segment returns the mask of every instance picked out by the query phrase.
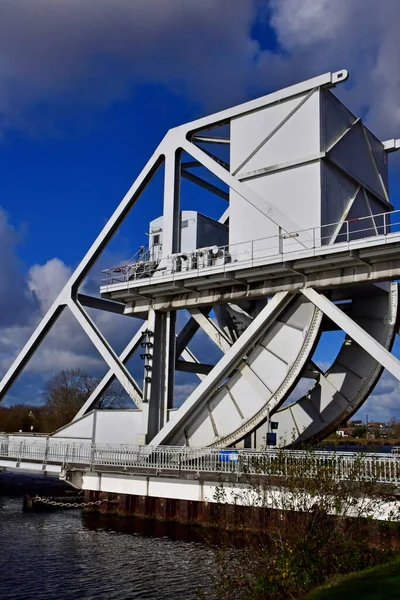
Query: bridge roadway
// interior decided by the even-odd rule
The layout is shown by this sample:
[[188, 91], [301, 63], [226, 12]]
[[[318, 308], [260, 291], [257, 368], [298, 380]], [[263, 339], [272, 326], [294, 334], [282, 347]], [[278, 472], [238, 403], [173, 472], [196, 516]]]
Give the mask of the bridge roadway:
[[59, 475], [67, 470], [96, 471], [115, 473], [119, 472], [125, 475], [149, 474], [158, 476], [171, 475], [183, 478], [188, 474], [199, 476], [203, 474], [240, 476], [244, 474], [272, 475], [285, 477], [295, 465], [300, 465], [304, 470], [304, 475], [312, 476], [318, 467], [331, 465], [335, 470], [337, 480], [345, 480], [351, 477], [352, 468], [357, 464], [362, 477], [373, 479], [378, 483], [400, 486], [400, 452], [394, 451], [390, 454], [345, 452], [289, 450], [273, 449], [262, 450], [198, 448], [163, 446], [114, 445], [83, 443], [78, 440], [60, 441], [50, 436], [30, 436], [12, 434], [0, 436], [0, 469], [7, 471], [27, 471], [38, 474]]
[[[79, 440], [59, 441], [51, 436], [1, 435], [0, 440], [0, 471], [25, 472], [59, 477], [73, 487], [94, 494], [97, 499], [114, 493], [121, 499], [129, 497], [153, 499], [162, 504], [166, 500], [189, 504], [228, 503], [249, 506], [248, 487], [249, 475], [270, 477], [267, 501], [263, 495], [262, 505], [276, 508], [287, 506], [284, 485], [279, 488], [278, 479], [284, 481], [287, 475], [292, 476], [298, 467], [304, 477], [317, 477], [321, 467], [331, 469], [336, 480], [351, 480], [355, 475], [381, 484], [391, 492], [374, 516], [378, 519], [393, 520], [393, 513], [398, 503], [397, 497], [400, 487], [400, 453], [384, 454], [373, 453], [361, 455], [357, 453], [315, 451], [311, 453], [297, 450], [266, 450], [262, 451], [227, 449], [114, 445], [83, 443]], [[251, 498], [252, 505], [257, 505], [258, 500]], [[224, 494], [221, 498], [221, 482], [223, 483]]]

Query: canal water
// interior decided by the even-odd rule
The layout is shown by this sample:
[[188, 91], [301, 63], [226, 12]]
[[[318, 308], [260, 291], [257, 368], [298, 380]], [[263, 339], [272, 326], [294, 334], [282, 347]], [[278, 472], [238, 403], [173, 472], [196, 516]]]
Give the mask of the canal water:
[[23, 512], [23, 494], [28, 491], [58, 496], [61, 490], [56, 482], [50, 494], [44, 478], [28, 478], [0, 473], [0, 600], [196, 600], [199, 587], [209, 590], [213, 564], [212, 552], [199, 538], [196, 530], [178, 526], [167, 526], [154, 522], [105, 517], [72, 509], [41, 513]]

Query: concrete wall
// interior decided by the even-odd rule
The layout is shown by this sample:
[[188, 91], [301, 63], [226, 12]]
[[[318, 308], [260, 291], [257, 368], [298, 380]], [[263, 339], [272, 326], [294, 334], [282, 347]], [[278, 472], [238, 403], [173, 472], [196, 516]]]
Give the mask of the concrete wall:
[[141, 432], [142, 412], [139, 410], [95, 410], [59, 430], [54, 434], [53, 438], [59, 441], [79, 440], [102, 444], [132, 444], [134, 445], [138, 443], [138, 437]]

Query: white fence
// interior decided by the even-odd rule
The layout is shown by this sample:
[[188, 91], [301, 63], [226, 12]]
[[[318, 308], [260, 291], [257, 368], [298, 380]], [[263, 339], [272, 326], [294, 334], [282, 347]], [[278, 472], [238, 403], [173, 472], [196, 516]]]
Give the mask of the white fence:
[[163, 263], [165, 270], [161, 269], [154, 257], [149, 261], [146, 254], [132, 260], [121, 266], [102, 271], [108, 276], [102, 280], [102, 285], [111, 285], [151, 277], [156, 274], [180, 274], [184, 271], [193, 271], [199, 274], [207, 268], [219, 267], [223, 264], [229, 264], [232, 256], [236, 266], [257, 266], [263, 264], [267, 258], [272, 263], [295, 259], [297, 255], [302, 255], [306, 251], [332, 247], [338, 244], [347, 244], [350, 250], [352, 241], [365, 240], [365, 245], [372, 243], [374, 239], [381, 237], [383, 244], [389, 235], [400, 232], [400, 210], [380, 213], [319, 226], [293, 232], [282, 232], [276, 235], [234, 244], [213, 248], [208, 261], [205, 257], [199, 262], [198, 251], [207, 249], [196, 250], [192, 257], [188, 253], [183, 265], [181, 258], [176, 262], [176, 255], [166, 257]]
[[0, 435], [0, 459], [3, 465], [8, 462], [17, 464], [22, 467], [24, 463], [37, 463], [40, 472], [43, 464], [78, 465], [90, 470], [98, 468], [102, 470], [149, 470], [158, 473], [168, 471], [207, 473], [259, 474], [281, 477], [295, 476], [314, 477], [324, 469], [335, 476], [336, 480], [367, 479], [381, 483], [400, 484], [400, 454], [359, 453], [289, 450], [265, 450], [261, 451], [207, 448], [203, 449], [165, 446], [155, 447], [149, 446], [109, 445], [57, 442], [53, 437], [18, 439]]

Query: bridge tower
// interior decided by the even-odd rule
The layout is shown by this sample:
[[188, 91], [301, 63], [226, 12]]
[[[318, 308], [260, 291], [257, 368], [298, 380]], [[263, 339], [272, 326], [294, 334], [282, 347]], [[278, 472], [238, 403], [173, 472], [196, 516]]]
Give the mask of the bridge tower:
[[[322, 439], [357, 411], [375, 387], [384, 367], [400, 380], [400, 362], [390, 353], [398, 328], [398, 279], [400, 275], [400, 250], [399, 215], [390, 203], [388, 184], [388, 153], [400, 148], [400, 140], [381, 141], [335, 97], [331, 89], [348, 78], [346, 70], [325, 74], [169, 131], [0, 383], [0, 398], [5, 395], [64, 309], [68, 307], [110, 368], [72, 423], [53, 435], [64, 437], [94, 437], [95, 419], [103, 420], [94, 440], [98, 442], [205, 447], [243, 445], [256, 448], [264, 444], [273, 424], [277, 445], [286, 446]], [[109, 269], [98, 299], [79, 293], [79, 286], [162, 164], [164, 168], [163, 214], [149, 223], [148, 247], [141, 246], [134, 259], [115, 269]], [[140, 319], [141, 327], [120, 356], [116, 355], [84, 308], [93, 307]], [[226, 209], [218, 220], [195, 210], [180, 210], [180, 185], [183, 178], [226, 201]], [[137, 406], [137, 411], [92, 411], [98, 399], [116, 377]], [[323, 332], [338, 329], [345, 332], [343, 343], [331, 365], [324, 369], [312, 360]], [[201, 363], [189, 348], [190, 341], [200, 328], [220, 350], [220, 359]], [[197, 375], [199, 383], [180, 407], [175, 406], [174, 381], [177, 370]], [[135, 351], [139, 351], [143, 360], [143, 381], [135, 381], [125, 365]], [[292, 401], [291, 393], [302, 376], [314, 381], [311, 387], [303, 396]], [[180, 310], [189, 316], [183, 327], [178, 327]]]

